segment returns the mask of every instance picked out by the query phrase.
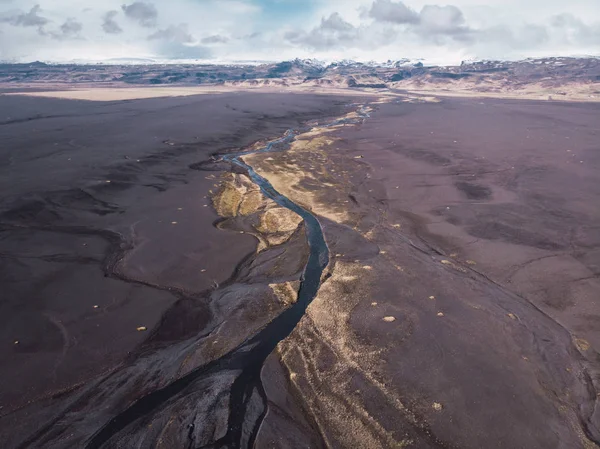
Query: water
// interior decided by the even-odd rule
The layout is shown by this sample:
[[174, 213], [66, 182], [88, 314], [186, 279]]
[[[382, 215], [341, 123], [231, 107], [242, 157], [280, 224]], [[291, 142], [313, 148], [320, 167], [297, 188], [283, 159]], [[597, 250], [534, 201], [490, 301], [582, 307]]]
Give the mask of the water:
[[[155, 391], [140, 399], [125, 411], [115, 417], [90, 440], [86, 447], [90, 449], [98, 448], [134, 421], [148, 414], [181, 392], [192, 383], [202, 378], [217, 375], [222, 372], [240, 372], [231, 387], [229, 408], [228, 429], [224, 437], [205, 447], [210, 448], [252, 448], [262, 422], [267, 411], [267, 400], [260, 378], [261, 370], [266, 359], [281, 341], [289, 336], [305, 313], [308, 306], [317, 295], [323, 272], [329, 262], [329, 252], [320, 223], [314, 215], [277, 191], [270, 182], [261, 176], [240, 158], [245, 155], [277, 151], [282, 145], [291, 143], [295, 138], [294, 130], [288, 130], [281, 138], [268, 142], [263, 148], [226, 155], [222, 159], [243, 168], [254, 183], [259, 186], [265, 196], [302, 217], [309, 249], [309, 257], [301, 278], [297, 302], [283, 312], [256, 334], [222, 357], [194, 371], [163, 388]], [[262, 398], [263, 410], [257, 420], [248, 416], [248, 407], [254, 394], [258, 394]], [[364, 108], [360, 108], [356, 119], [341, 119], [319, 127], [328, 127], [344, 124], [358, 123], [368, 116], [368, 111]]]

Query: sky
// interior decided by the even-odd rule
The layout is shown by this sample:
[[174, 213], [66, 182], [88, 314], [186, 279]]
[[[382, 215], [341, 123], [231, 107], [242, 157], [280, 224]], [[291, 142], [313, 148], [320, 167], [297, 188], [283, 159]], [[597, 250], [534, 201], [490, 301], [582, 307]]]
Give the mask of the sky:
[[143, 59], [163, 62], [189, 60], [201, 62], [278, 61], [300, 58], [313, 58], [325, 61], [348, 59], [363, 61], [382, 61], [409, 58], [436, 64], [455, 64], [472, 59], [523, 59], [528, 57], [600, 55], [600, 0], [453, 0], [449, 2], [416, 0], [151, 0], [144, 1], [108, 0], [0, 0], [0, 61], [17, 62], [90, 62]]

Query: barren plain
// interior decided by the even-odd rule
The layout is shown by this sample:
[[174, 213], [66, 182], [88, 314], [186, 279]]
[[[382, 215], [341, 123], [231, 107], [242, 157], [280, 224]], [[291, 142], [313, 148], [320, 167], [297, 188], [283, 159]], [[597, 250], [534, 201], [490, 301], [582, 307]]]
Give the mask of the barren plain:
[[[471, 87], [469, 97], [437, 95], [434, 87], [408, 92], [396, 86], [377, 87], [365, 86], [297, 86], [272, 83], [249, 90], [243, 84], [193, 87], [110, 87], [6, 84], [0, 99], [0, 283], [3, 292], [0, 304], [0, 436], [6, 448], [181, 448], [402, 448], [594, 448], [600, 444], [600, 418], [598, 414], [600, 327], [600, 105], [593, 99], [594, 82], [587, 80], [585, 101], [510, 99], [502, 89], [484, 98]], [[485, 67], [488, 73], [504, 73], [503, 67]]]

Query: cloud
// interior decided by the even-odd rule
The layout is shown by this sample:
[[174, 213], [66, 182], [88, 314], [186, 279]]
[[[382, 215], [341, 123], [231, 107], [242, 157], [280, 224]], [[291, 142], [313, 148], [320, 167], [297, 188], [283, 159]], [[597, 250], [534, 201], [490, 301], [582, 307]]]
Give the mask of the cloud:
[[310, 32], [306, 32], [299, 30], [285, 32], [284, 38], [291, 43], [301, 45], [305, 45], [317, 49], [323, 49], [332, 48], [338, 46], [345, 46], [355, 41], [358, 36], [358, 30], [350, 23], [344, 20], [339, 13], [335, 12], [326, 18], [322, 18], [320, 25], [314, 28]]
[[406, 25], [411, 31], [435, 38], [441, 35], [452, 35], [464, 37], [469, 31], [463, 13], [458, 7], [451, 5], [442, 6], [434, 5], [425, 5], [418, 14], [415, 10], [408, 7], [401, 1], [383, 0], [375, 0], [372, 4], [367, 16], [379, 22], [401, 25]]
[[159, 55], [167, 59], [207, 59], [213, 56], [211, 50], [206, 47], [193, 43], [185, 43], [175, 40], [161, 40], [154, 50]]
[[371, 24], [362, 22], [357, 26], [353, 25], [336, 12], [322, 19], [320, 24], [308, 32], [300, 30], [288, 31], [283, 37], [292, 44], [305, 46], [318, 50], [325, 50], [339, 48], [353, 48], [365, 50], [384, 47], [397, 40], [399, 36], [403, 36], [406, 42], [429, 43], [439, 46], [445, 45], [450, 41], [467, 41], [473, 38], [474, 33], [466, 24], [464, 16], [461, 10], [453, 6], [443, 6], [429, 5], [422, 8], [421, 12], [417, 13], [400, 2], [394, 2], [390, 0], [375, 0], [372, 4], [370, 9], [364, 12], [361, 17], [375, 19]]
[[154, 5], [150, 3], [140, 2], [135, 2], [129, 5], [124, 4], [121, 8], [127, 17], [138, 22], [141, 26], [150, 28], [155, 27], [158, 15], [157, 9]]
[[324, 31], [338, 32], [342, 33], [346, 32], [350, 32], [354, 30], [354, 26], [348, 22], [343, 19], [340, 14], [336, 12], [332, 14], [326, 19], [322, 19], [320, 29]]
[[56, 30], [52, 30], [48, 31], [43, 28], [39, 28], [38, 32], [40, 35], [49, 37], [56, 40], [78, 39], [82, 39], [80, 33], [83, 29], [83, 24], [72, 18], [67, 18], [65, 22]]
[[105, 60], [115, 58], [173, 59], [179, 56], [193, 59], [213, 56], [221, 60], [279, 60], [296, 58], [383, 60], [401, 58], [424, 58], [430, 62], [451, 61], [460, 62], [460, 58], [511, 59], [533, 56], [598, 54], [600, 39], [600, 0], [576, 0], [567, 5], [563, 0], [531, 0], [517, 4], [517, 0], [365, 0], [174, 0], [160, 3], [156, 0], [107, 0], [105, 9], [95, 0], [0, 0], [0, 59], [26, 62], [34, 60], [68, 61], [75, 59]]
[[79, 22], [72, 18], [68, 18], [61, 26], [60, 29], [63, 36], [68, 37], [76, 35], [80, 33], [84, 26]]
[[438, 33], [446, 33], [451, 34], [465, 29], [465, 19], [461, 10], [454, 6], [450, 5], [447, 6], [425, 5], [419, 15], [419, 24], [421, 28], [427, 31]]
[[190, 32], [187, 24], [183, 23], [177, 25], [171, 25], [167, 28], [158, 30], [146, 38], [155, 44], [154, 50], [163, 57], [170, 59], [204, 59], [209, 58], [212, 54], [210, 50], [206, 47], [199, 45], [197, 41]]
[[16, 14], [11, 16], [7, 16], [0, 19], [0, 21], [8, 23], [15, 26], [30, 27], [36, 27], [40, 28], [49, 23], [50, 21], [46, 18], [39, 15], [41, 9], [40, 5], [33, 6], [29, 12], [25, 13]]
[[165, 29], [159, 30], [152, 34], [147, 38], [150, 40], [163, 40], [182, 43], [190, 43], [194, 42], [194, 38], [189, 32], [187, 24], [183, 23], [176, 26], [175, 25], [171, 25]]
[[200, 41], [204, 44], [216, 44], [225, 43], [229, 42], [229, 38], [225, 36], [217, 35], [213, 35], [204, 38]]
[[362, 9], [361, 19], [373, 19], [371, 23], [361, 21], [357, 26], [347, 21], [340, 13], [335, 12], [321, 19], [321, 23], [310, 31], [292, 30], [284, 34], [284, 39], [294, 45], [308, 47], [316, 50], [347, 49], [352, 48], [366, 50], [370, 48], [377, 49], [387, 46], [401, 36], [405, 42], [441, 46], [448, 45], [449, 42], [467, 42], [475, 38], [476, 32], [468, 27], [462, 11], [454, 6], [425, 5], [418, 13], [400, 1], [386, 0], [374, 0], [368, 9]]
[[408, 7], [402, 2], [393, 2], [390, 0], [377, 0], [373, 2], [367, 16], [381, 22], [388, 22], [400, 24], [417, 23], [419, 20], [419, 15], [413, 10]]
[[569, 13], [563, 13], [553, 17], [550, 25], [553, 32], [559, 34], [563, 42], [573, 45], [582, 44], [588, 44], [596, 46], [600, 46], [600, 23], [596, 23], [593, 25], [586, 24], [581, 20]]
[[118, 34], [123, 32], [122, 28], [119, 25], [115, 20], [116, 16], [118, 15], [118, 11], [112, 10], [106, 13], [103, 17], [102, 29], [103, 29], [105, 33], [110, 34]]

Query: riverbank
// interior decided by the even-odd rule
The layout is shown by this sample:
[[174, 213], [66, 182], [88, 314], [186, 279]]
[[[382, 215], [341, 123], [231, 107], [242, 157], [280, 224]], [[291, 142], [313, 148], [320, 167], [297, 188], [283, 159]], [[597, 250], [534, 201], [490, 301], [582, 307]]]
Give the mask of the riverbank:
[[[0, 129], [3, 141], [0, 221], [2, 228], [2, 283], [5, 293], [2, 303], [2, 375], [0, 431], [6, 447], [43, 445], [47, 447], [80, 446], [114, 416], [145, 395], [186, 376], [197, 367], [228, 352], [287, 307], [271, 284], [294, 282], [300, 277], [308, 256], [302, 228], [292, 234], [280, 247], [257, 254], [258, 239], [232, 222], [230, 231], [214, 209], [211, 199], [226, 169], [202, 170], [212, 155], [276, 136], [313, 118], [337, 115], [350, 103], [346, 97], [237, 93], [194, 97], [149, 99], [127, 102], [100, 103], [13, 96], [0, 97], [4, 110], [11, 110], [11, 117]], [[227, 419], [228, 407], [215, 412], [213, 400], [222, 401], [218, 394], [207, 402], [207, 417], [217, 423]], [[176, 427], [177, 434], [187, 440], [188, 427]], [[220, 384], [227, 381], [225, 375], [214, 378]]]
[[[599, 313], [595, 299], [600, 291], [596, 245], [600, 170], [596, 149], [598, 108], [593, 105], [563, 105], [524, 101], [443, 99], [438, 103], [381, 103], [363, 125], [327, 132], [315, 131], [309, 139], [297, 141], [287, 153], [251, 156], [245, 160], [291, 198], [319, 214], [332, 257], [328, 277], [294, 333], [278, 347], [292, 397], [301, 400], [327, 446], [351, 447], [359, 440], [364, 447], [595, 447], [598, 437], [595, 410], [598, 366], [595, 357], [599, 333], [593, 321]], [[276, 399], [273, 412], [266, 417], [260, 445], [273, 444], [282, 425], [281, 398]], [[265, 382], [281, 380], [281, 372], [274, 368], [264, 371]]]
[[[175, 447], [215, 445], [242, 447], [549, 447], [590, 448], [599, 441], [595, 414], [598, 332], [596, 328], [598, 204], [597, 105], [521, 101], [392, 96], [365, 98], [260, 92], [101, 103], [3, 96], [0, 101], [15, 112], [0, 129], [8, 145], [2, 154], [2, 271], [9, 295], [3, 306], [2, 378], [0, 432], [7, 447]], [[286, 197], [264, 196], [257, 183]], [[318, 126], [343, 116], [352, 120], [327, 127]], [[274, 151], [259, 152], [275, 136]]]

